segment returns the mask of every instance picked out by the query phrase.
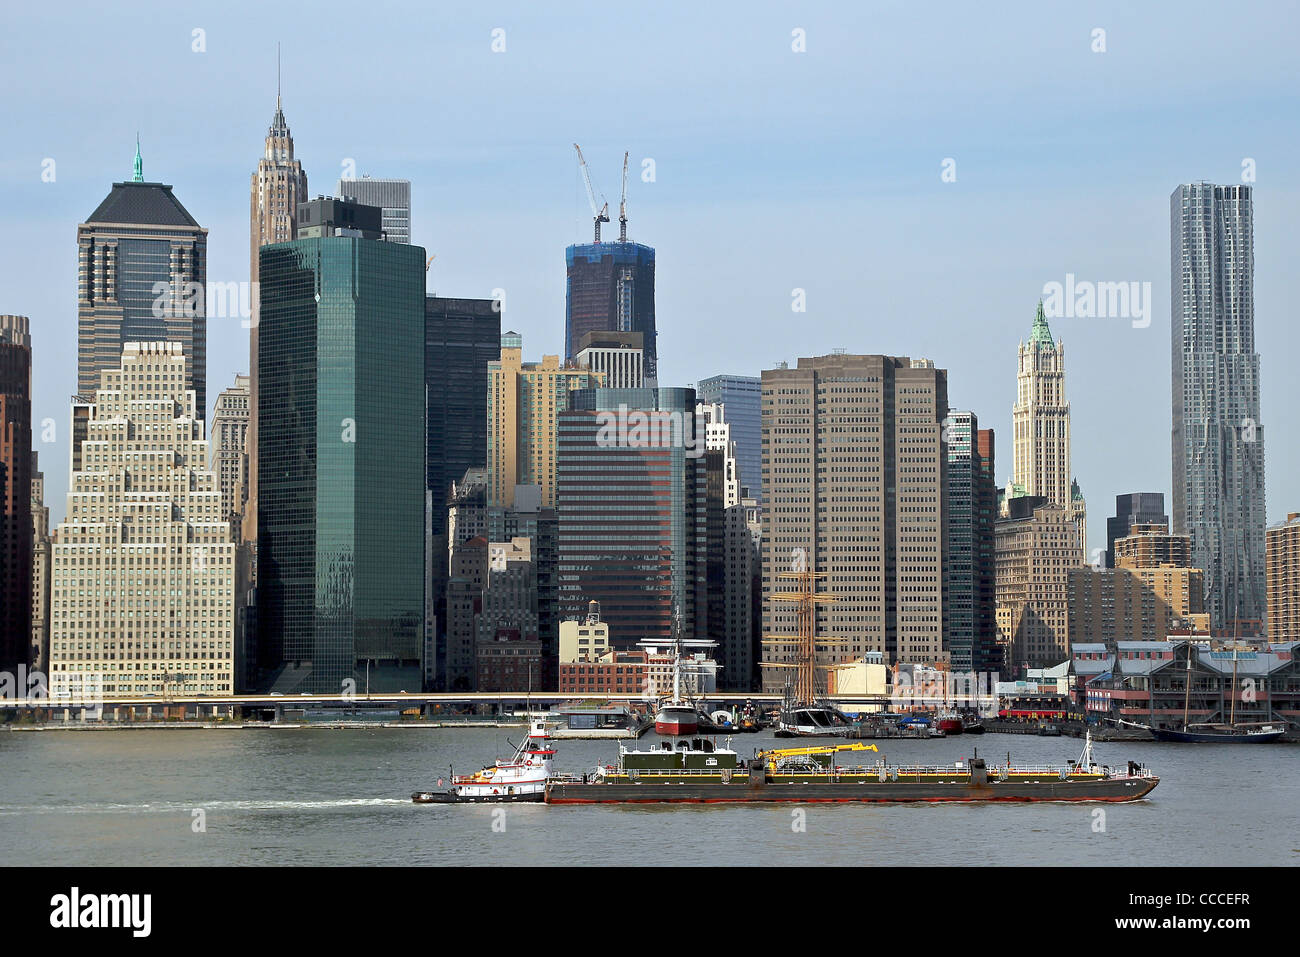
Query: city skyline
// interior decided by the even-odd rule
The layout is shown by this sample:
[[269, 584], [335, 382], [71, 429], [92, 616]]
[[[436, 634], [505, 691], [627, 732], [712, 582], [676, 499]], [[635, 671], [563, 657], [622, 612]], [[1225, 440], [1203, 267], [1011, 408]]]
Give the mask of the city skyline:
[[[985, 370], [1000, 367], [1047, 283], [1068, 280], [1152, 282], [1148, 328], [1123, 319], [1048, 318], [1071, 347], [1074, 472], [1094, 503], [1139, 487], [1168, 493], [1168, 192], [1181, 182], [1239, 182], [1246, 158], [1257, 168], [1256, 286], [1263, 417], [1270, 424], [1268, 523], [1280, 521], [1300, 497], [1292, 424], [1268, 410], [1284, 408], [1287, 384], [1276, 363], [1296, 340], [1285, 319], [1286, 225], [1300, 206], [1290, 175], [1295, 134], [1281, 119], [1294, 111], [1294, 96], [1280, 84], [1285, 50], [1257, 12], [1242, 14], [1255, 43], [1212, 47], [1192, 27], [1161, 23], [1156, 15], [1098, 11], [1076, 21], [992, 26], [961, 14], [925, 43], [899, 25], [898, 14], [815, 16], [761, 9], [740, 24], [707, 14], [685, 36], [648, 23], [644, 50], [633, 53], [632, 70], [652, 56], [698, 57], [706, 80], [740, 64], [762, 102], [726, 86], [707, 104], [684, 102], [663, 68], [634, 88], [639, 118], [539, 122], [528, 113], [566, 84], [564, 25], [517, 9], [491, 19], [462, 14], [441, 22], [448, 64], [484, 81], [481, 89], [422, 82], [398, 100], [426, 99], [443, 110], [447, 128], [430, 140], [392, 122], [392, 107], [340, 121], [340, 106], [361, 101], [345, 79], [307, 74], [307, 34], [270, 14], [263, 44], [230, 44], [222, 23], [235, 12], [208, 17], [205, 51], [193, 51], [192, 24], [154, 23], [132, 31], [128, 45], [141, 59], [85, 94], [89, 116], [75, 136], [20, 101], [6, 106], [34, 149], [31, 159], [8, 158], [3, 196], [19, 227], [5, 236], [0, 278], [12, 298], [3, 308], [33, 317], [35, 447], [44, 454], [52, 523], [60, 520], [68, 473], [67, 397], [76, 378], [68, 362], [75, 325], [73, 228], [114, 182], [127, 179], [139, 126], [147, 178], [170, 184], [209, 233], [209, 275], [215, 283], [246, 280], [244, 186], [274, 101], [275, 32], [285, 36], [283, 98], [304, 168], [318, 183], [334, 182], [352, 158], [357, 176], [402, 177], [413, 182], [412, 240], [434, 252], [429, 293], [482, 298], [504, 289], [511, 325], [533, 343], [528, 358], [563, 349], [563, 247], [590, 239], [590, 216], [570, 142], [583, 141], [599, 191], [617, 197], [619, 152], [630, 147], [629, 236], [656, 247], [660, 384], [683, 387], [713, 374], [757, 375], [777, 362], [834, 351], [921, 355], [950, 371], [952, 401], [1010, 437], [1011, 386]], [[1179, 126], [1188, 82], [1160, 79], [1174, 52], [1238, 62], [1267, 92], [1243, 107], [1229, 79], [1195, 82], [1224, 125], [1214, 147]], [[1016, 69], [985, 71], [978, 91], [990, 104], [985, 126], [960, 115], [976, 94], [927, 79], [926, 67], [946, 56], [960, 68], [1001, 45], [1014, 45], [1026, 58]], [[844, 75], [883, 33], [914, 63], [913, 116], [902, 116], [879, 72]], [[209, 319], [208, 376], [216, 384], [247, 372], [248, 333], [237, 318]], [[144, 117], [130, 91], [179, 68], [204, 79], [179, 111], [165, 87]], [[785, 129], [762, 128], [755, 122], [773, 95], [793, 119]], [[479, 120], [473, 110], [509, 91], [509, 111]], [[887, 243], [854, 227], [864, 219], [896, 225]], [[1090, 515], [1089, 542], [1104, 542], [1105, 507]], [[1093, 20], [1109, 29], [1106, 53], [1089, 48]], [[6, 69], [21, 73], [39, 46], [16, 52]], [[43, 156], [58, 164], [55, 182], [41, 182]], [[806, 290], [807, 313], [790, 311], [795, 288]], [[491, 52], [498, 19], [506, 33], [505, 53]], [[795, 28], [807, 31], [807, 53], [790, 49]], [[27, 11], [16, 25], [38, 31], [41, 13]], [[615, 21], [595, 18], [583, 30], [600, 34]], [[847, 91], [823, 101], [827, 83], [842, 81]], [[940, 179], [947, 158], [955, 159], [956, 182]], [[644, 159], [655, 161], [654, 183], [639, 176]], [[40, 441], [45, 419], [54, 420], [55, 442]], [[1046, 65], [1064, 56], [1072, 68], [1054, 75]], [[1122, 393], [1109, 387], [1120, 376], [1136, 384]], [[1018, 119], [1027, 109], [1038, 121], [1025, 131]], [[1115, 112], [1122, 96], [1135, 97], [1127, 112]], [[1075, 156], [1076, 141], [1102, 146]], [[1146, 130], [1142, 116], [1166, 117]], [[89, 67], [107, 53], [89, 50]]]

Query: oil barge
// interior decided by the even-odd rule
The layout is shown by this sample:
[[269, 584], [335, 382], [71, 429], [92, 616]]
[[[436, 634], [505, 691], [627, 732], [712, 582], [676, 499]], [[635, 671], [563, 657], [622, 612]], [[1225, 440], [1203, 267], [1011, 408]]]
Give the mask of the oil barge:
[[751, 759], [743, 759], [734, 751], [702, 738], [664, 743], [645, 751], [621, 747], [618, 765], [599, 767], [583, 777], [553, 776], [547, 782], [544, 799], [548, 804], [805, 802], [810, 803], [1006, 802], [1121, 802], [1141, 799], [1157, 786], [1159, 778], [1146, 768], [1131, 761], [1121, 770], [1095, 763], [1090, 735], [1079, 760], [1060, 767], [990, 766], [978, 755], [950, 767], [890, 765], [881, 757], [872, 764], [840, 766], [835, 758], [849, 752], [878, 752], [877, 746], [859, 743], [760, 751]]

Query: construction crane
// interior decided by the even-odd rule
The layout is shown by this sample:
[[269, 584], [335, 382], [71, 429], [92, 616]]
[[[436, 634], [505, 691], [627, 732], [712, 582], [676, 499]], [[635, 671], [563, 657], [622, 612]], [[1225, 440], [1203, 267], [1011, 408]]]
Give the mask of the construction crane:
[[574, 143], [574, 147], [576, 151], [585, 182], [593, 215], [594, 229], [594, 243], [600, 243], [601, 222], [610, 222], [607, 201], [598, 210], [596, 198], [596, 192], [593, 186], [588, 166], [578, 144]]
[[620, 233], [619, 240], [622, 244], [627, 241], [627, 224], [626, 205], [627, 183], [628, 163], [629, 153], [625, 152], [622, 175], [622, 186], [619, 210]]

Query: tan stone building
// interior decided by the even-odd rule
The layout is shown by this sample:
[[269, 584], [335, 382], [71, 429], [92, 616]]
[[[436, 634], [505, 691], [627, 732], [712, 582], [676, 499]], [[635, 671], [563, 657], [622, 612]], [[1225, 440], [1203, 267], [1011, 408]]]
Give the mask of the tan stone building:
[[999, 635], [1004, 644], [1005, 661], [1014, 675], [1027, 667], [1051, 667], [1069, 656], [1068, 610], [1069, 571], [1085, 564], [1085, 555], [1072, 511], [1037, 497], [1012, 499], [1010, 517], [1000, 520], [995, 527], [996, 595]]
[[1288, 513], [1287, 521], [1266, 528], [1266, 587], [1268, 607], [1268, 635], [1273, 642], [1300, 640], [1300, 512]]
[[544, 356], [540, 363], [525, 363], [522, 359], [522, 340], [515, 332], [502, 335], [500, 359], [489, 364], [488, 429], [488, 505], [513, 507], [515, 485], [539, 485], [542, 491], [541, 507], [552, 508], [555, 504], [556, 478], [557, 418], [567, 407], [571, 390], [604, 385], [604, 374], [561, 364], [558, 356]]
[[101, 682], [104, 694], [232, 693], [235, 673], [234, 616], [235, 548], [215, 475], [206, 469], [207, 447], [193, 389], [187, 387], [187, 361], [178, 342], [126, 343], [119, 369], [105, 371], [91, 408], [82, 450], [82, 468], [72, 473], [66, 520], [60, 525], [52, 553], [50, 667], [50, 689], [83, 690], [90, 681]]
[[[836, 599], [816, 610], [815, 637], [838, 640], [818, 644], [818, 663], [824, 667], [860, 659], [868, 652], [881, 652], [886, 662], [926, 663], [942, 660], [945, 633], [944, 576], [946, 541], [944, 514], [946, 464], [941, 425], [948, 412], [946, 373], [928, 361], [884, 356], [836, 354], [799, 360], [797, 365], [762, 372], [762, 471], [764, 492], [762, 554], [764, 659], [777, 663], [793, 663], [797, 644], [782, 637], [798, 634], [795, 604], [773, 601], [772, 593], [791, 591], [794, 585], [778, 575], [803, 568], [826, 575], [816, 586]], [[766, 665], [761, 671], [764, 691], [781, 692], [791, 669]]]
[[1110, 569], [1085, 566], [1069, 570], [1069, 640], [1071, 645], [1101, 643], [1112, 646], [1119, 641], [1165, 641], [1174, 630], [1198, 626], [1203, 610], [1203, 575], [1201, 570], [1164, 564], [1153, 568], [1122, 567]]
[[1132, 525], [1128, 535], [1115, 539], [1113, 559], [1115, 567], [1150, 568], [1165, 565], [1187, 568], [1191, 567], [1191, 544], [1189, 536], [1170, 534], [1167, 524], [1145, 523]]
[[1054, 341], [1040, 301], [1028, 342], [1021, 342], [1018, 350], [1017, 399], [1013, 409], [1013, 489], [1021, 495], [1042, 497], [1069, 510], [1078, 530], [1081, 545], [1086, 553], [1086, 505], [1072, 479], [1070, 419], [1070, 408], [1065, 389], [1065, 348], [1063, 342]]
[[242, 514], [244, 497], [247, 493], [248, 472], [247, 437], [250, 415], [250, 376], [236, 375], [234, 385], [222, 391], [218, 396], [213, 415], [210, 433], [210, 469], [216, 474], [222, 495], [223, 510], [233, 523], [238, 523]]

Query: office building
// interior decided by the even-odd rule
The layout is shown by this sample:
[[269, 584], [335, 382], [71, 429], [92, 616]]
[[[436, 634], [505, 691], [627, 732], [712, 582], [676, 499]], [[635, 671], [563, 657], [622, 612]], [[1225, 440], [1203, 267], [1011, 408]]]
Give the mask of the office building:
[[[823, 575], [816, 588], [835, 600], [816, 609], [813, 636], [837, 640], [818, 643], [818, 664], [823, 666], [861, 659], [868, 651], [882, 652], [888, 662], [930, 663], [944, 660], [947, 620], [944, 587], [947, 541], [945, 519], [947, 467], [941, 425], [947, 414], [947, 374], [929, 361], [874, 355], [833, 355], [800, 359], [796, 368], [763, 370], [763, 636], [798, 636], [797, 605], [772, 601], [773, 593], [793, 590], [779, 574], [803, 569]], [[765, 658], [778, 664], [794, 662], [797, 641], [766, 646]], [[778, 693], [785, 687], [788, 668], [763, 667], [763, 690]]]
[[645, 386], [643, 336], [640, 332], [591, 332], [583, 335], [579, 342], [576, 363], [578, 367], [603, 374], [606, 388], [640, 388]]
[[317, 201], [309, 219], [298, 215], [324, 234], [261, 248], [261, 306], [259, 354], [258, 451], [261, 467], [257, 561], [257, 630], [262, 686], [286, 693], [417, 689], [423, 682], [426, 522], [425, 347], [424, 249], [371, 239], [339, 223], [340, 200]]
[[250, 415], [250, 376], [236, 375], [233, 385], [219, 393], [214, 408], [211, 427], [209, 469], [217, 475], [225, 513], [237, 528], [242, 515], [244, 499], [247, 493], [248, 477], [247, 437]]
[[250, 359], [249, 372], [249, 419], [246, 431], [247, 487], [242, 504], [242, 538], [250, 543], [256, 540], [258, 491], [257, 428], [259, 317], [259, 253], [262, 246], [294, 240], [296, 234], [298, 205], [308, 199], [308, 182], [300, 160], [294, 156], [294, 142], [282, 109], [280, 93], [277, 88], [276, 109], [264, 142], [264, 151], [250, 180], [250, 272], [252, 313], [249, 324]]
[[164, 341], [178, 343], [187, 359], [187, 387], [195, 391], [198, 418], [206, 420], [207, 268], [207, 230], [200, 226], [174, 195], [170, 185], [145, 181], [138, 146], [133, 181], [114, 183], [109, 194], [78, 228], [78, 394], [90, 397], [100, 385], [102, 372], [118, 371], [125, 342]]
[[106, 695], [232, 694], [235, 689], [235, 544], [216, 476], [207, 469], [207, 444], [184, 348], [177, 342], [126, 342], [117, 369], [102, 372], [82, 446], [82, 468], [72, 473], [66, 513], [52, 550], [49, 676], [52, 692], [84, 693], [98, 687]]
[[338, 180], [335, 192], [336, 196], [351, 199], [366, 206], [379, 207], [382, 211], [381, 227], [386, 241], [409, 244], [411, 240], [411, 182], [405, 179], [363, 177]]
[[589, 333], [641, 333], [644, 352], [644, 379], [647, 387], [657, 386], [657, 338], [655, 312], [655, 249], [642, 244], [622, 241], [572, 245], [566, 248], [566, 308], [565, 361], [576, 361], [583, 336]]
[[1104, 565], [1111, 568], [1116, 567], [1115, 541], [1129, 535], [1132, 528], [1138, 525], [1148, 526], [1153, 524], [1164, 525], [1167, 531], [1169, 519], [1164, 510], [1164, 494], [1147, 492], [1116, 495], [1115, 515], [1107, 518], [1107, 548]]
[[697, 395], [700, 403], [723, 405], [724, 417], [730, 426], [732, 439], [735, 443], [741, 486], [748, 489], [748, 496], [761, 503], [763, 499], [762, 478], [762, 388], [760, 376], [715, 375], [697, 382]]
[[528, 691], [550, 686], [542, 683], [542, 646], [538, 631], [537, 582], [530, 538], [516, 537], [506, 541], [489, 541], [487, 547], [487, 569], [484, 577], [481, 607], [476, 624], [476, 637], [477, 691]]
[[1053, 667], [1069, 656], [1069, 570], [1084, 565], [1085, 556], [1071, 511], [1040, 496], [1024, 496], [1011, 500], [1009, 516], [997, 522], [995, 530], [996, 568], [996, 593], [999, 639], [1007, 668], [1014, 677], [1022, 677], [1027, 668]]
[[1266, 614], [1264, 555], [1265, 516], [1264, 429], [1260, 413], [1260, 360], [1255, 348], [1253, 281], [1253, 188], [1248, 185], [1219, 186], [1201, 183], [1178, 186], [1171, 195], [1171, 309], [1173, 432], [1173, 532], [1191, 536], [1194, 565], [1205, 572], [1206, 608], [1214, 628], [1232, 634], [1234, 619], [1257, 624]]
[[26, 316], [0, 315], [0, 670], [11, 671], [19, 665], [28, 663], [32, 625], [33, 548], [32, 483], [32, 358], [29, 320]]
[[1266, 572], [1269, 636], [1274, 641], [1300, 641], [1300, 512], [1290, 512], [1285, 522], [1268, 527], [1266, 534]]
[[983, 441], [975, 412], [950, 412], [945, 422], [948, 473], [946, 518], [948, 539], [947, 585], [949, 630], [948, 642], [952, 672], [1000, 672], [994, 614], [995, 596], [994, 585], [995, 563], [993, 547], [996, 503], [992, 461], [985, 463], [983, 455], [992, 456], [992, 434]]
[[487, 394], [487, 463], [490, 483], [489, 504], [508, 507], [514, 505], [515, 485], [539, 485], [542, 490], [541, 505], [554, 508], [556, 475], [556, 433], [558, 416], [568, 408], [572, 391], [603, 384], [603, 375], [570, 365], [561, 365], [558, 356], [544, 356], [540, 363], [523, 363], [521, 338], [514, 331], [502, 335], [499, 359], [488, 364], [489, 387]]
[[674, 617], [682, 638], [703, 638], [707, 633], [706, 571], [707, 559], [707, 466], [702, 437], [695, 431], [695, 393], [689, 389], [595, 389], [575, 391], [567, 410], [559, 413], [556, 510], [558, 521], [558, 620], [583, 615], [590, 600], [598, 601], [616, 649], [629, 649], [642, 640], [666, 641], [675, 634]]
[[31, 611], [31, 643], [28, 658], [34, 670], [47, 671], [50, 627], [50, 580], [52, 549], [49, 508], [44, 503], [44, 476], [38, 465], [38, 453], [33, 450], [31, 472], [31, 505], [33, 532], [33, 557]]

